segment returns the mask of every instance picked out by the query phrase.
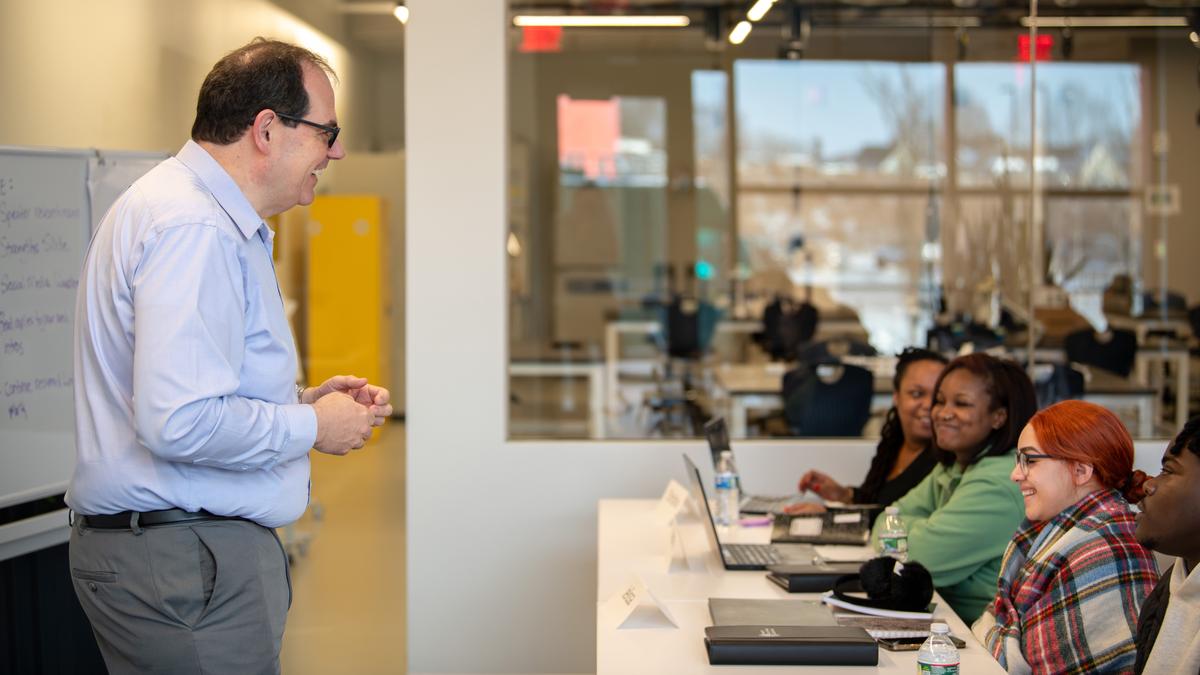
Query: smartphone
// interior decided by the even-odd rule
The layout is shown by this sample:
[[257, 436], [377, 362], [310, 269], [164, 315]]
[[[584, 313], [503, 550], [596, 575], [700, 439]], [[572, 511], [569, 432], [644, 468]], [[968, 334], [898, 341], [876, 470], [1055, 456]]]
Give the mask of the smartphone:
[[[878, 644], [889, 651], [918, 651], [928, 637], [901, 637], [899, 638], [882, 638], [878, 639]], [[949, 637], [954, 645], [958, 649], [962, 649], [966, 647], [966, 643], [962, 640], [955, 636], [951, 635]]]

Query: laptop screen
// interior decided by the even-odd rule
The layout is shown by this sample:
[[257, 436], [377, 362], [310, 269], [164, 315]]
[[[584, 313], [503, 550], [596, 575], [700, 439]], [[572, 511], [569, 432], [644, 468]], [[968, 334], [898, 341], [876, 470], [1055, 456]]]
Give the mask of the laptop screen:
[[713, 468], [717, 466], [722, 451], [732, 451], [726, 423], [723, 417], [715, 417], [704, 425], [705, 434], [709, 445]]
[[703, 479], [697, 466], [696, 466], [685, 453], [683, 457], [690, 482], [692, 495], [697, 504], [698, 508], [702, 510], [706, 526], [705, 529], [713, 552], [718, 559], [722, 558], [719, 538], [703, 485]]

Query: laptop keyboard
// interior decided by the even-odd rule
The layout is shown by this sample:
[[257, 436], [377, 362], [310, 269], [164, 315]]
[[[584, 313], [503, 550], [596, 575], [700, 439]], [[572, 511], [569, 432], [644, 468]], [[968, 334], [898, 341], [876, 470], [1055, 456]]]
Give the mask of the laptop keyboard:
[[774, 513], [783, 513], [783, 508], [794, 501], [794, 497], [777, 497], [753, 496], [748, 498], [745, 502], [741, 504], [740, 510], [745, 513], [761, 513], [765, 514]]
[[770, 545], [754, 544], [724, 544], [722, 548], [731, 562], [741, 565], [757, 565], [764, 566], [779, 563], [783, 561], [777, 550]]

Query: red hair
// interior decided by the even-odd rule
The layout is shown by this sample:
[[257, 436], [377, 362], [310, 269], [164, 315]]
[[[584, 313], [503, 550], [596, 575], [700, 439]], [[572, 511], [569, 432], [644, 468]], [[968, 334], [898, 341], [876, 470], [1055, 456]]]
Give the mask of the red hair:
[[1077, 400], [1066, 400], [1048, 407], [1036, 413], [1029, 422], [1037, 437], [1043, 452], [1055, 458], [1091, 465], [1098, 481], [1105, 487], [1119, 489], [1128, 501], [1135, 503], [1143, 497], [1141, 489], [1146, 474], [1133, 471], [1134, 450], [1132, 438], [1120, 419], [1108, 409], [1095, 404]]

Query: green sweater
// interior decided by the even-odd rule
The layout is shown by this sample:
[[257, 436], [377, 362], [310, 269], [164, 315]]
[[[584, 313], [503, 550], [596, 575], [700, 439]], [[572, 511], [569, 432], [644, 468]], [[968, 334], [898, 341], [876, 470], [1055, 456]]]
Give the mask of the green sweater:
[[[964, 471], [956, 462], [948, 467], [939, 463], [926, 478], [896, 503], [908, 531], [908, 555], [910, 560], [918, 561], [930, 571], [936, 589], [968, 626], [978, 618], [996, 593], [1001, 560], [1008, 544], [1024, 516], [1024, 504], [1019, 488], [1009, 477], [1014, 465], [1014, 454], [985, 457]], [[873, 539], [877, 539], [884, 517], [876, 520]]]

